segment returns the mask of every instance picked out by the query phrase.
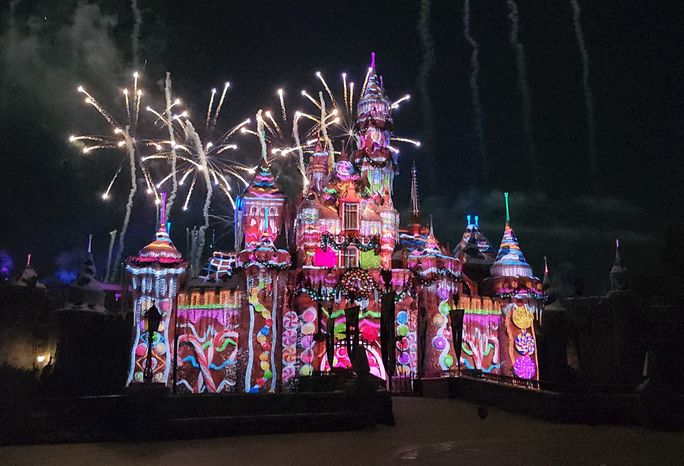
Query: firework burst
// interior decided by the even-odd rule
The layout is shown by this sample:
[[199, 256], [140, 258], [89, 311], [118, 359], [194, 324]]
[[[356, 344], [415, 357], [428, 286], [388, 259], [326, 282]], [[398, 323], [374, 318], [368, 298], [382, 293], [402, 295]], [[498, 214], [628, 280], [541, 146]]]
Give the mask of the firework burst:
[[141, 157], [141, 153], [155, 145], [152, 141], [137, 138], [138, 127], [140, 120], [140, 109], [143, 96], [143, 92], [139, 85], [139, 74], [134, 72], [129, 86], [122, 89], [121, 93], [123, 104], [122, 115], [118, 118], [86, 89], [83, 85], [77, 87], [77, 92], [84, 96], [84, 103], [95, 110], [106, 123], [111, 131], [110, 135], [73, 135], [68, 138], [70, 142], [79, 147], [84, 156], [97, 151], [110, 151], [123, 152], [123, 157], [115, 172], [102, 195], [103, 200], [109, 200], [113, 186], [127, 165], [130, 173], [130, 187], [122, 226], [120, 231], [118, 249], [112, 272], [108, 279], [115, 277], [123, 255], [126, 235], [131, 216], [135, 195], [137, 191], [137, 183], [138, 169], [142, 173], [149, 194], [154, 195], [159, 203], [159, 198], [155, 189], [150, 174]]

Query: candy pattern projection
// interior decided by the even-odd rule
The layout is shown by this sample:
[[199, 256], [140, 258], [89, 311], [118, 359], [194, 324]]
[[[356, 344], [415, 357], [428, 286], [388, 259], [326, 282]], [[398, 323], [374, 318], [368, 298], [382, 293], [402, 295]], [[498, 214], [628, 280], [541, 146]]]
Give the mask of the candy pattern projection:
[[179, 391], [187, 391], [193, 393], [215, 393], [235, 391], [237, 386], [237, 357], [240, 341], [241, 294], [236, 290], [221, 290], [217, 292], [211, 289], [201, 292], [179, 293], [176, 329], [178, 333], [177, 379], [176, 384]]
[[498, 374], [501, 367], [501, 356], [499, 340], [499, 333], [503, 323], [503, 317], [499, 303], [488, 298], [481, 298], [462, 296], [459, 300], [458, 307], [465, 310], [463, 321], [461, 363], [466, 369], [476, 369], [486, 373]]
[[528, 380], [538, 380], [538, 365], [536, 347], [536, 337], [534, 327], [534, 311], [529, 305], [518, 302], [514, 302], [504, 306], [506, 335], [508, 344], [508, 356], [512, 365], [512, 373], [517, 377]]
[[395, 350], [396, 365], [395, 366], [395, 375], [400, 376], [414, 376], [417, 374], [418, 362], [418, 343], [417, 332], [418, 314], [415, 301], [409, 294], [399, 299], [395, 306], [395, 333], [396, 337]]
[[[381, 302], [377, 280], [371, 272], [363, 269], [333, 270], [311, 268], [303, 270], [302, 280], [305, 285], [298, 289], [292, 299], [292, 312], [300, 317], [296, 324], [290, 320], [290, 325], [298, 325], [297, 355], [296, 362], [298, 376], [309, 376], [315, 371], [327, 372], [331, 370], [324, 338], [316, 338], [317, 335], [323, 337], [330, 330], [334, 333], [332, 361], [333, 369], [350, 369], [352, 365], [347, 346], [347, 326], [345, 309], [359, 306], [358, 326], [359, 332], [359, 344], [365, 349], [371, 374], [383, 380], [387, 379], [387, 371], [382, 361], [381, 350], [381, 334], [380, 330]], [[321, 308], [319, 317], [319, 303]]]
[[158, 331], [153, 334], [151, 363], [153, 381], [157, 383], [168, 384], [171, 365], [170, 337], [173, 326], [172, 316], [176, 315], [175, 310], [177, 303], [177, 292], [181, 278], [185, 273], [187, 264], [183, 261], [180, 253], [172, 243], [166, 230], [166, 225], [162, 222], [154, 241], [141, 250], [138, 256], [131, 257], [127, 261], [126, 270], [130, 277], [133, 298], [134, 332], [130, 366], [126, 385], [143, 382], [147, 359], [149, 333], [144, 315], [151, 306], [155, 305], [162, 316]]
[[278, 372], [275, 355], [277, 350], [278, 332], [276, 323], [278, 318], [279, 297], [285, 292], [281, 289], [284, 279], [279, 280], [279, 272], [268, 273], [263, 270], [255, 275], [248, 274], [247, 279], [247, 287], [249, 310], [249, 329], [247, 345], [248, 357], [245, 374], [245, 391], [249, 393], [275, 392], [277, 379], [273, 376]]

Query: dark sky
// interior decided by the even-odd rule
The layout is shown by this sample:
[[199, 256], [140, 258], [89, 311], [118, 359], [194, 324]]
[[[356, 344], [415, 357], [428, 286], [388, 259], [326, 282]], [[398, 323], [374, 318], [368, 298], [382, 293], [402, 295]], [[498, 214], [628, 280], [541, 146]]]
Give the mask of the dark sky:
[[[436, 233], [442, 242], [456, 243], [462, 233], [466, 213], [479, 213], [485, 234], [498, 247], [504, 223], [502, 190], [511, 190], [513, 224], [527, 258], [540, 275], [545, 254], [566, 285], [581, 275], [590, 291], [605, 291], [613, 254], [612, 238], [623, 237], [628, 268], [655, 274], [662, 265], [665, 232], [681, 224], [681, 158], [684, 151], [682, 103], [683, 42], [676, 1], [582, 1], [582, 22], [590, 68], [589, 80], [594, 98], [598, 177], [590, 175], [581, 61], [569, 0], [519, 1], [519, 40], [524, 45], [531, 100], [531, 120], [541, 179], [537, 183], [527, 159], [520, 94], [516, 85], [516, 57], [509, 41], [510, 25], [506, 1], [472, 0], [471, 29], [480, 46], [480, 85], [490, 169], [489, 180], [483, 179], [469, 86], [471, 48], [463, 36], [462, 1], [433, 1], [429, 27], [435, 60], [427, 84], [434, 125], [427, 131], [417, 82], [423, 61], [419, 25], [420, 1], [297, 1], [245, 2], [137, 0], [142, 14], [140, 54], [147, 91], [161, 97], [157, 83], [168, 70], [174, 75], [174, 91], [200, 113], [205, 109], [209, 90], [230, 79], [232, 86], [224, 113], [226, 126], [253, 115], [257, 108], [275, 105], [274, 89], [285, 86], [297, 102], [299, 88], [319, 90], [314, 74], [319, 69], [338, 90], [341, 71], [362, 80], [370, 51], [375, 51], [388, 94], [396, 99], [408, 92], [415, 97], [395, 115], [397, 133], [423, 139], [425, 151], [403, 150], [394, 202], [403, 210], [408, 204], [408, 167], [414, 157], [419, 167], [423, 210], [434, 215]], [[32, 252], [37, 270], [47, 276], [77, 256], [87, 233], [94, 232], [96, 256], [102, 269], [110, 230], [120, 227], [129, 180], [120, 179], [108, 204], [99, 198], [121, 156], [103, 153], [85, 159], [66, 143], [69, 134], [106, 131], [81, 103], [73, 89], [82, 83], [101, 96], [113, 95], [133, 69], [131, 37], [134, 19], [127, 1], [30, 1], [17, 2], [12, 19], [8, 5], [2, 8], [0, 38], [4, 55], [0, 91], [1, 119], [0, 247], [21, 263], [26, 252]], [[155, 207], [142, 195], [136, 202], [126, 253], [131, 254], [151, 239]], [[185, 224], [200, 223], [198, 215], [174, 213], [175, 241], [183, 248]], [[225, 200], [214, 203], [214, 214], [227, 209]]]

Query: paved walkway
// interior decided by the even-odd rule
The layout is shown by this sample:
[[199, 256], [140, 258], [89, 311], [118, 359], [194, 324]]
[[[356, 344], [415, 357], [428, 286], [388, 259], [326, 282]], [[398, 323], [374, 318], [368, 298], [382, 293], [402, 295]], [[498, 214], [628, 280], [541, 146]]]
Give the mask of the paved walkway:
[[226, 464], [235, 465], [377, 465], [532, 464], [549, 465], [568, 464], [605, 465], [642, 464], [684, 464], [684, 432], [663, 432], [634, 427], [554, 424], [489, 408], [485, 420], [480, 419], [476, 406], [457, 400], [394, 398], [396, 427], [380, 426], [373, 430], [353, 432], [296, 434], [220, 438], [199, 440], [146, 443], [112, 443], [0, 447], [0, 465], [25, 465], [62, 464], [77, 465], [132, 464], [206, 466]]

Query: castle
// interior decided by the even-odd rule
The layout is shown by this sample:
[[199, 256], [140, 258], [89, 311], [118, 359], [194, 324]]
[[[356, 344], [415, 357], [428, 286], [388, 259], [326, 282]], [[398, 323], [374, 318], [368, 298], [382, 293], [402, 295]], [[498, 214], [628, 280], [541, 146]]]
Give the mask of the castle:
[[[263, 163], [235, 205], [235, 252], [215, 252], [197, 278], [188, 278], [188, 265], [171, 241], [162, 218], [156, 239], [126, 263], [133, 296], [134, 340], [131, 350], [128, 384], [142, 383], [149, 372], [153, 381], [193, 393], [241, 391], [255, 393], [293, 390], [297, 380], [317, 374], [363, 368], [380, 382], [457, 376], [467, 370], [508, 377], [534, 387], [539, 378], [535, 324], [541, 317], [544, 300], [542, 281], [535, 277], [520, 248], [507, 211], [503, 235], [498, 252], [479, 229], [479, 217], [469, 215], [464, 234], [452, 252], [437, 240], [431, 225], [421, 225], [416, 169], [411, 170], [412, 222], [403, 229], [393, 202], [393, 182], [398, 170], [398, 155], [390, 144], [393, 124], [391, 103], [373, 66], [363, 95], [357, 103], [353, 150], [343, 149], [337, 156], [323, 137], [307, 160], [305, 188], [300, 199], [287, 199], [267, 163]], [[149, 332], [146, 314], [153, 305], [162, 316], [157, 331]], [[288, 206], [297, 207], [295, 216], [288, 215]]]

